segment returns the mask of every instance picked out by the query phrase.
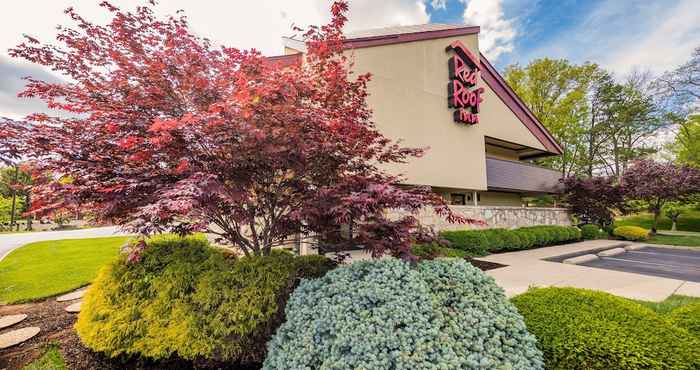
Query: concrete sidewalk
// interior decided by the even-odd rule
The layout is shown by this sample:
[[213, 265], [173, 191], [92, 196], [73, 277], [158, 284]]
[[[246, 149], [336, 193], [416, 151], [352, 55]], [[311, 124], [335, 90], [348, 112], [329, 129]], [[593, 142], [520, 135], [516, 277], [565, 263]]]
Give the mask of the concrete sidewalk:
[[550, 286], [583, 288], [598, 290], [629, 298], [650, 301], [662, 301], [672, 294], [700, 297], [700, 283], [672, 279], [596, 268], [545, 261], [542, 259], [599, 248], [613, 247], [620, 243], [619, 241], [605, 240], [594, 240], [565, 245], [492, 255], [477, 259], [509, 265], [506, 267], [487, 271], [506, 292], [509, 297], [525, 292], [530, 287], [543, 287]]

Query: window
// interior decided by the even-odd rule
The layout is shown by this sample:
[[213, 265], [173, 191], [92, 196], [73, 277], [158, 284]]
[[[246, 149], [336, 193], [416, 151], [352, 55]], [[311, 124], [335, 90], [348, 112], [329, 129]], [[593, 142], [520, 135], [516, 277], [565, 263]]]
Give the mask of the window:
[[450, 199], [450, 204], [453, 205], [465, 205], [466, 203], [466, 201], [465, 194], [456, 194], [452, 193]]

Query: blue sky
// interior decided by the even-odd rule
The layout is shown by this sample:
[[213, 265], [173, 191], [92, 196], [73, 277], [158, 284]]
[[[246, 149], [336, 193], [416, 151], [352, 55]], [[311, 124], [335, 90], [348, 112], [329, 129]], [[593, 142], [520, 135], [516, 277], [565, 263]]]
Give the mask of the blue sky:
[[[432, 22], [477, 25], [481, 26], [480, 49], [500, 70], [512, 63], [526, 64], [533, 59], [542, 57], [565, 58], [577, 63], [588, 61], [597, 63], [621, 77], [636, 69], [658, 74], [674, 68], [688, 60], [693, 49], [700, 46], [700, 0], [350, 0], [349, 31], [361, 29]], [[155, 12], [161, 15], [172, 14], [181, 9], [187, 14], [193, 31], [218, 43], [239, 48], [256, 48], [268, 56], [282, 53], [281, 36], [290, 35], [290, 25], [320, 24], [327, 21], [330, 0], [257, 0], [253, 1], [187, 0], [160, 0]], [[98, 6], [99, 0], [23, 0], [9, 3], [3, 7], [3, 20], [0, 24], [0, 116], [19, 118], [43, 108], [37, 101], [17, 100], [16, 95], [23, 86], [22, 76], [30, 75], [42, 78], [51, 78], [51, 71], [8, 57], [7, 49], [21, 43], [23, 32], [47, 41], [53, 40], [56, 24], [70, 24], [62, 10], [72, 5], [86, 18], [99, 22], [108, 21], [104, 11]], [[110, 0], [113, 4], [129, 10], [146, 0]]]
[[566, 58], [579, 63], [586, 61], [598, 63], [620, 75], [635, 69], [646, 70], [657, 73], [673, 68], [686, 60], [693, 48], [700, 46], [700, 0], [535, 0], [531, 1], [515, 0], [449, 0], [428, 2], [426, 8], [432, 22], [445, 23], [462, 23], [471, 21], [464, 14], [466, 8], [475, 3], [489, 3], [493, 13], [493, 4], [499, 3], [501, 12], [500, 19], [507, 21], [516, 34], [510, 42], [513, 51], [502, 53], [496, 56], [495, 64], [501, 69], [511, 63], [527, 64], [532, 59], [543, 57]]

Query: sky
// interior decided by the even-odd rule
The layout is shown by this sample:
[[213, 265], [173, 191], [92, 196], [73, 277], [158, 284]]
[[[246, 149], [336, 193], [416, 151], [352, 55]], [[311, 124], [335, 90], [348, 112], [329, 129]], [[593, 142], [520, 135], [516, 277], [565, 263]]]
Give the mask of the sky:
[[[347, 31], [377, 27], [430, 23], [449, 23], [481, 26], [480, 49], [501, 70], [511, 63], [525, 64], [540, 57], [565, 58], [577, 63], [588, 61], [597, 63], [621, 77], [635, 69], [658, 74], [676, 67], [689, 59], [692, 50], [700, 45], [700, 0], [350, 0], [350, 20]], [[219, 44], [246, 49], [255, 48], [267, 55], [282, 54], [281, 36], [292, 36], [291, 25], [321, 24], [327, 20], [330, 0], [160, 0], [155, 9], [160, 15], [172, 14], [181, 9], [185, 11], [194, 32]], [[46, 42], [54, 42], [56, 24], [72, 25], [63, 10], [72, 5], [83, 16], [96, 22], [107, 22], [107, 12], [97, 5], [102, 0], [22, 0], [4, 4], [0, 31], [0, 116], [20, 119], [29, 113], [43, 110], [42, 103], [15, 98], [25, 83], [20, 78], [27, 75], [50, 80], [61, 78], [44, 69], [9, 57], [7, 50], [22, 41], [22, 34], [28, 34]], [[130, 10], [145, 1], [139, 0], [110, 0], [112, 4]]]

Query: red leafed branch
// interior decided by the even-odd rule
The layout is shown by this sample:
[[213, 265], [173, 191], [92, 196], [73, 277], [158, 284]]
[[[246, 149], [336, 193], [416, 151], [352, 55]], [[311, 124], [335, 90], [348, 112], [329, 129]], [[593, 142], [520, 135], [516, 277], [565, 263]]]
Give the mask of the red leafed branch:
[[9, 165], [20, 158], [23, 130], [20, 123], [4, 117], [0, 117], [0, 165]]
[[[422, 154], [424, 150], [400, 147], [376, 131], [366, 99], [369, 75], [350, 76], [351, 61], [341, 52], [347, 2], [339, 1], [333, 4], [331, 23], [305, 31], [308, 50], [304, 64], [285, 66], [270, 62], [256, 51], [213, 47], [207, 40], [191, 34], [185, 17], [157, 18], [148, 6], [128, 12], [103, 2], [113, 21], [106, 25], [90, 23], [70, 8], [66, 12], [76, 27], [60, 28], [56, 46], [31, 39], [11, 50], [10, 55], [46, 66], [67, 76], [68, 83], [53, 84], [31, 78], [22, 96], [40, 98], [52, 107], [72, 114], [59, 117], [31, 115], [34, 125], [28, 143], [44, 172], [72, 179], [71, 183], [47, 183], [39, 193], [46, 210], [61, 204], [50, 197], [90, 205], [96, 214], [142, 233], [210, 231], [247, 254], [263, 254], [299, 235], [310, 240], [360, 244], [377, 256], [383, 254], [405, 255], [420, 226], [413, 214], [427, 206], [454, 222], [477, 222], [454, 215], [440, 198], [426, 189], [396, 187], [399, 180], [380, 169], [387, 163], [404, 162]], [[350, 219], [356, 227], [350, 242], [338, 236]]]

